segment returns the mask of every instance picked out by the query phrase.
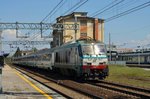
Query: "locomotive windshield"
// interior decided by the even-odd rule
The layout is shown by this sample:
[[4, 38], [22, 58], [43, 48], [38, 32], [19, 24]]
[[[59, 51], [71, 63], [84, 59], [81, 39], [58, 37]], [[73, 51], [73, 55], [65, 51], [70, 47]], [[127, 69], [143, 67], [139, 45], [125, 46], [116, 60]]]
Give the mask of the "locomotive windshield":
[[89, 55], [98, 54], [102, 54], [106, 53], [106, 50], [104, 45], [83, 45], [82, 48], [83, 55]]
[[82, 46], [82, 49], [83, 55], [94, 54], [93, 46], [91, 45], [85, 45], [87, 46]]
[[102, 54], [106, 53], [106, 50], [104, 45], [94, 45], [95, 54]]

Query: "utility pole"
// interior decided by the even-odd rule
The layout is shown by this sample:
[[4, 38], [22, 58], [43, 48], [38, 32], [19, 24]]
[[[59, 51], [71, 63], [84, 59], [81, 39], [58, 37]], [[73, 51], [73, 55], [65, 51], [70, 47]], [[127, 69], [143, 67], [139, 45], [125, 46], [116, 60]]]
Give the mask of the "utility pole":
[[3, 54], [2, 49], [2, 40], [1, 33], [2, 35], [2, 30], [0, 30], [0, 93], [2, 93], [2, 68], [4, 64]]
[[109, 61], [111, 61], [111, 36], [109, 32]]

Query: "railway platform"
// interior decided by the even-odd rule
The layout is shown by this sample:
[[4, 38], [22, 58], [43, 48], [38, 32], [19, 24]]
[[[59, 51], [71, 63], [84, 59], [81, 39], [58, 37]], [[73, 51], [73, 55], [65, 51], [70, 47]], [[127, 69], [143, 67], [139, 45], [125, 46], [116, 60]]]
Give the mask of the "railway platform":
[[62, 96], [56, 92], [44, 86], [32, 79], [24, 75], [7, 65], [6, 64], [2, 70], [2, 92], [0, 94], [0, 99], [64, 99], [66, 98]]

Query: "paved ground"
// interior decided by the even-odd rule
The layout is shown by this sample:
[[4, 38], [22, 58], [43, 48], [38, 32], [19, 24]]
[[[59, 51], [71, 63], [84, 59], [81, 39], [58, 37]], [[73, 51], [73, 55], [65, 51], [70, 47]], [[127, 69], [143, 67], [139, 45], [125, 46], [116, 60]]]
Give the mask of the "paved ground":
[[5, 65], [5, 66], [2, 70], [2, 87], [3, 91], [1, 95], [0, 93], [0, 99], [48, 99], [52, 98], [59, 99], [65, 98], [55, 92], [49, 89], [35, 81], [29, 78], [22, 74], [18, 73], [16, 73], [18, 72], [7, 65]]

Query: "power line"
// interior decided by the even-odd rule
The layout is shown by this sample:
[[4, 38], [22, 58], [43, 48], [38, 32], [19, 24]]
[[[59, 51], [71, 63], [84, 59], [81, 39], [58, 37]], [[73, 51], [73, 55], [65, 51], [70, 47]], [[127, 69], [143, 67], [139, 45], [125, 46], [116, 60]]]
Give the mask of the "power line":
[[127, 8], [132, 5], [140, 1], [141, 0], [130, 0], [124, 3], [125, 4], [120, 4], [117, 8], [120, 10], [126, 8]]
[[41, 22], [45, 21], [53, 12], [54, 11], [56, 10], [59, 5], [64, 1], [62, 0], [49, 12], [51, 13], [47, 13], [49, 14], [44, 18], [43, 19]]
[[[67, 2], [63, 2], [65, 3], [62, 3], [62, 5], [60, 5], [58, 9], [59, 9]], [[53, 21], [50, 22], [53, 23], [55, 22], [55, 18]], [[56, 10], [54, 13], [53, 11], [53, 15], [57, 12]], [[61, 15], [60, 14], [60, 16], [61, 16]]]
[[[76, 3], [75, 5], [62, 14], [62, 15], [65, 15], [67, 13], [71, 11], [71, 12], [74, 11], [83, 5], [83, 4], [85, 4], [88, 0], [82, 0], [80, 2]], [[73, 8], [74, 10], [72, 10]], [[76, 7], [76, 8], [75, 8]], [[72, 10], [72, 11], [71, 10]]]
[[[118, 0], [116, 0], [112, 2], [103, 8], [95, 12], [95, 13], [94, 12], [92, 17], [94, 17], [101, 14], [108, 10], [123, 2], [124, 0], [121, 0], [121, 1], [117, 2]], [[114, 2], [117, 2], [117, 3], [113, 4]], [[112, 4], [113, 4], [113, 5]]]
[[139, 10], [147, 7], [150, 6], [150, 1], [147, 2], [142, 4], [128, 10], [113, 16], [106, 19], [105, 18], [105, 22], [108, 22], [118, 18], [126, 15]]
[[[52, 14], [54, 11], [54, 13], [58, 10], [56, 10], [58, 7], [64, 0], [60, 0], [60, 2], [47, 14], [49, 15], [45, 15], [47, 16], [43, 18], [41, 22], [41, 23], [45, 21], [46, 22]], [[35, 39], [41, 34], [36, 33], [35, 33], [31, 39]]]
[[115, 2], [119, 0], [115, 0], [113, 1], [101, 9], [100, 9], [97, 11], [91, 14], [90, 16], [93, 16], [91, 17], [95, 16], [95, 14], [99, 13], [99, 12], [113, 4]]
[[[44, 18], [43, 19], [41, 22], [45, 21], [46, 22], [51, 16], [55, 14], [58, 10], [59, 9], [66, 3], [64, 0], [61, 0], [51, 11], [48, 15]], [[39, 33], [41, 32], [38, 32], [36, 33], [32, 36], [33, 37], [29, 39], [35, 39], [41, 35]], [[45, 32], [44, 30], [43, 33]], [[63, 3], [63, 1], [64, 1], [64, 2]]]
[[72, 11], [72, 12], [76, 10], [86, 3], [88, 0], [85, 1], [78, 6], [73, 10]]
[[[55, 8], [53, 8], [53, 10], [40, 22], [47, 21], [49, 17], [50, 16], [55, 14], [57, 10], [55, 9], [60, 9], [64, 4], [66, 2], [62, 3], [63, 1], [64, 0], [61, 1], [57, 4]], [[70, 11], [74, 11], [86, 3], [88, 0], [80, 0], [79, 2], [74, 5], [72, 6], [74, 7], [72, 7], [66, 11], [63, 15], [69, 12]], [[37, 34], [35, 38], [38, 36]]]
[[[79, 8], [87, 2], [89, 0], [84, 0], [82, 1], [81, 1], [77, 3], [74, 5], [72, 6], [74, 7], [72, 7], [62, 14], [59, 16], [62, 16], [69, 12], [72, 12]], [[55, 20], [52, 21], [52, 22], [53, 23]]]

